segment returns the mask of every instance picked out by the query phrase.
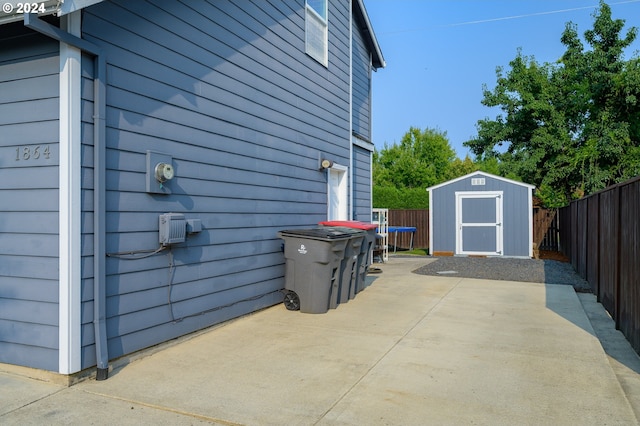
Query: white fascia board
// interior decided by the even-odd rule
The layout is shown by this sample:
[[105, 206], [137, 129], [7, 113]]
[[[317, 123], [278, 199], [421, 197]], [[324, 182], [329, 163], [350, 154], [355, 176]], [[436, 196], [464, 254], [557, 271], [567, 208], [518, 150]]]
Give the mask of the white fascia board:
[[529, 188], [531, 189], [535, 189], [535, 185], [533, 185], [517, 181], [499, 176], [480, 171], [476, 171], [466, 175], [450, 180], [428, 188], [426, 189], [429, 191], [466, 179], [473, 176], [481, 176], [506, 182]]
[[352, 141], [353, 145], [355, 145], [368, 151], [372, 152], [376, 149], [375, 148], [374, 144], [368, 141], [362, 139], [357, 136], [358, 135], [353, 135], [352, 137]]
[[58, 15], [60, 16], [65, 15], [92, 5], [103, 2], [105, 0], [64, 0], [61, 5], [59, 9]]
[[373, 27], [370, 20], [364, 4], [364, 0], [357, 0], [356, 2], [365, 24], [366, 30], [366, 35], [370, 42], [372, 46], [372, 53], [375, 58], [375, 62], [378, 66], [375, 68], [385, 68], [386, 64], [381, 49], [374, 32]]

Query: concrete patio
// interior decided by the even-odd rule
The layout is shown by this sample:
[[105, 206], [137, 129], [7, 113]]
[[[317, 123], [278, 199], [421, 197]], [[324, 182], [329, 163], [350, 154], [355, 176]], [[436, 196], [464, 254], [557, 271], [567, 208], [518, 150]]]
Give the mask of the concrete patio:
[[591, 294], [576, 294], [571, 286], [417, 275], [410, 272], [430, 260], [394, 258], [379, 266], [383, 272], [368, 278], [370, 285], [354, 299], [325, 314], [316, 315], [287, 311], [282, 304], [113, 363], [114, 369], [106, 382], [88, 379], [70, 387], [56, 384], [54, 375], [0, 364], [0, 424], [134, 424], [315, 425], [423, 425], [428, 424], [539, 425], [636, 425], [640, 411], [640, 359], [626, 342]]

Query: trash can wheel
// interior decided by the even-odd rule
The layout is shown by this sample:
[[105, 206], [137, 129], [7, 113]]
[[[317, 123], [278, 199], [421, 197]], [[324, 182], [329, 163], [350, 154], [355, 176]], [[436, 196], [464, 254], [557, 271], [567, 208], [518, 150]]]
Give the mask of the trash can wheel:
[[293, 291], [290, 291], [290, 290], [285, 292], [284, 296], [284, 300], [283, 302], [287, 310], [294, 311], [296, 311], [300, 309], [300, 300], [298, 295]]

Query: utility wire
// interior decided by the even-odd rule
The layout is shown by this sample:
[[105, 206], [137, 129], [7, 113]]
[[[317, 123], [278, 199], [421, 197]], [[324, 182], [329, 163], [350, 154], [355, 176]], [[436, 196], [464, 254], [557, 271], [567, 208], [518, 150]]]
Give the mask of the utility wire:
[[[548, 15], [597, 8], [600, 5], [594, 5], [592, 6], [585, 6], [581, 7], [557, 10], [510, 16], [480, 20], [468, 21], [457, 23], [439, 25], [435, 26], [418, 28], [385, 32], [381, 34], [395, 34], [409, 32], [414, 32], [440, 28], [447, 28], [470, 25], [474, 25], [501, 21], [526, 18], [527, 17]], [[621, 1], [609, 4], [610, 6], [640, 2], [640, 0], [628, 0], [624, 1]]]
[[107, 257], [112, 257], [121, 259], [126, 260], [137, 260], [147, 258], [152, 256], [166, 249], [166, 246], [161, 246], [154, 250], [140, 250], [123, 252], [109, 253], [106, 254]]

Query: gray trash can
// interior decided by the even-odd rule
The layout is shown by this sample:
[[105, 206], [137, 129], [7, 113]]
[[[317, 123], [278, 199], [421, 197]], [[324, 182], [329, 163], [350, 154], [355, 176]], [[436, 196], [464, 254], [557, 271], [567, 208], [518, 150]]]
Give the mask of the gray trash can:
[[377, 225], [375, 224], [357, 221], [326, 221], [319, 224], [323, 226], [336, 227], [343, 227], [352, 228], [364, 232], [364, 237], [360, 249], [360, 255], [358, 259], [358, 264], [357, 275], [355, 279], [355, 284], [350, 287], [349, 298], [353, 300], [354, 296], [365, 288], [365, 282], [368, 270], [371, 264], [372, 251], [376, 241], [376, 233]]
[[341, 264], [340, 275], [340, 279], [337, 303], [345, 303], [354, 298], [361, 266], [363, 258], [362, 253], [362, 248], [365, 232], [357, 229], [345, 227], [336, 228], [351, 235], [345, 249], [344, 257]]
[[299, 310], [304, 313], [326, 313], [330, 308], [337, 305], [340, 280], [341, 265], [344, 257], [346, 247], [352, 235], [336, 228], [314, 228], [306, 229], [282, 230], [277, 235], [284, 240], [284, 250], [286, 263], [285, 278], [285, 291], [284, 304], [288, 310]]

